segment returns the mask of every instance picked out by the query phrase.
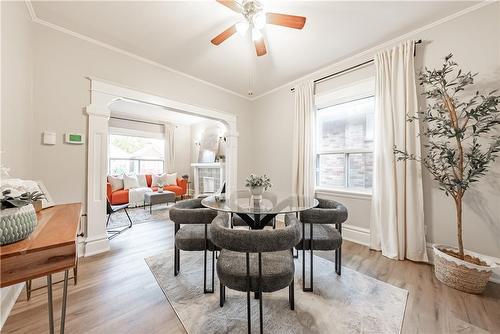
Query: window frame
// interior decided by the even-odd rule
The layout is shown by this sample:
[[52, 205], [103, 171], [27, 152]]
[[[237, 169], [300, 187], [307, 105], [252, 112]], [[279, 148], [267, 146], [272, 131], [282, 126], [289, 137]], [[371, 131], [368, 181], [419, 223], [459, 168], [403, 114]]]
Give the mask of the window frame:
[[[163, 140], [166, 146], [164, 134], [139, 130], [124, 128], [113, 127], [109, 127], [108, 142], [108, 149], [111, 141], [111, 136], [123, 136], [144, 138], [151, 139]], [[111, 161], [138, 161], [138, 165], [139, 171], [135, 174], [140, 174], [141, 165], [141, 161], [155, 161], [162, 162], [162, 171], [160, 174], [165, 174], [165, 157], [162, 159], [151, 159], [129, 158], [114, 158], [110, 156], [108, 150], [108, 160], [107, 158], [108, 165], [107, 167], [108, 173], [111, 173]]]
[[[349, 176], [349, 155], [352, 154], [374, 153], [374, 147], [370, 150], [365, 148], [353, 149], [319, 150], [319, 142], [318, 133], [314, 134], [314, 157], [314, 172], [315, 170], [314, 184], [315, 192], [322, 194], [332, 194], [361, 199], [371, 198], [372, 192], [372, 188], [366, 191], [356, 188], [348, 188]], [[375, 97], [375, 90], [374, 92], [375, 80], [374, 76], [370, 78], [354, 82], [340, 87], [327, 93], [315, 98], [316, 107], [315, 112], [316, 116], [321, 110], [342, 104]], [[319, 176], [320, 172], [319, 161], [321, 156], [331, 154], [344, 154], [344, 169], [345, 173], [344, 182], [344, 188], [337, 188], [323, 187], [319, 186]], [[319, 124], [316, 117], [315, 122], [315, 129], [317, 130]]]
[[159, 159], [148, 159], [128, 158], [113, 158], [109, 157], [108, 162], [108, 173], [111, 173], [110, 168], [112, 160], [113, 161], [138, 161], [138, 165], [139, 171], [135, 174], [137, 175], [142, 174], [141, 171], [141, 163], [142, 161], [146, 161], [161, 162], [162, 164], [162, 172], [159, 174], [164, 174], [165, 172], [165, 160]]

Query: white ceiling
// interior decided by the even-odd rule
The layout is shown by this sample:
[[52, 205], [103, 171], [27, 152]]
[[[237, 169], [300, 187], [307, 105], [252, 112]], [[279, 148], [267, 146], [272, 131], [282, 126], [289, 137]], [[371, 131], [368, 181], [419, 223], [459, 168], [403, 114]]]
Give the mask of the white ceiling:
[[[134, 101], [126, 100], [119, 100], [110, 104], [111, 115], [117, 117], [121, 117], [133, 119], [139, 119], [144, 121], [161, 122], [159, 123], [167, 122], [182, 125], [190, 125], [208, 120], [205, 118], [171, 110], [170, 110], [160, 106], [152, 105]], [[143, 115], [142, 117], [138, 117], [137, 115]]]
[[269, 54], [257, 58], [249, 36], [243, 37], [236, 34], [218, 47], [209, 43], [212, 38], [240, 19], [240, 15], [214, 1], [165, 1], [161, 2], [125, 1], [34, 1], [33, 6], [38, 18], [125, 50], [243, 95], [252, 89], [256, 96], [344, 58], [471, 6], [478, 2], [458, 1], [392, 1], [383, 2], [368, 1], [264, 1], [267, 11], [278, 12], [306, 16], [307, 20], [303, 31], [268, 25], [264, 33]]

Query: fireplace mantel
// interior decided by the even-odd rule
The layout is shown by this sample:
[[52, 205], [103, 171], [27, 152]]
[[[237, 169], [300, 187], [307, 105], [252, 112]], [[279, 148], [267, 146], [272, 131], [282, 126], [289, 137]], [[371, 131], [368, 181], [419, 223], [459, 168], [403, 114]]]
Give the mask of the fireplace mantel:
[[213, 162], [215, 163], [191, 163], [191, 166], [197, 168], [220, 168], [224, 167], [225, 163], [217, 162]]

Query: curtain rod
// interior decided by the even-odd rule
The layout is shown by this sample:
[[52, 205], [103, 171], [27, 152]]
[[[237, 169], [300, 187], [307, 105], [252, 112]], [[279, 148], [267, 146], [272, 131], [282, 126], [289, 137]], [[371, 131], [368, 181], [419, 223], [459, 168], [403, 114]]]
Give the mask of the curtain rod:
[[[370, 64], [374, 62], [374, 58], [369, 60], [350, 67], [331, 74], [325, 76], [320, 78], [313, 81], [315, 84], [326, 80], [339, 75], [350, 71], [357, 68]], [[414, 43], [415, 46], [422, 43], [422, 39], [420, 39], [416, 41]], [[416, 47], [414, 50], [414, 56], [416, 56]], [[294, 92], [296, 88], [291, 88], [291, 91]]]

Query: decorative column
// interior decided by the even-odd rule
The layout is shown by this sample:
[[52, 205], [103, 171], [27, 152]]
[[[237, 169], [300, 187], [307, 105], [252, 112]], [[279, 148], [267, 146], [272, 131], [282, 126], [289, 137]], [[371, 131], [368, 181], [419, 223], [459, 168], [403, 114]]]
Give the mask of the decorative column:
[[92, 91], [91, 104], [85, 108], [88, 115], [88, 149], [87, 166], [88, 170], [87, 185], [87, 223], [84, 229], [85, 233], [85, 239], [84, 256], [91, 256], [103, 252], [108, 251], [110, 248], [106, 227], [106, 183], [108, 152], [108, 124], [110, 113], [108, 106], [117, 98], [97, 91]]
[[229, 193], [233, 192], [237, 190], [237, 177], [238, 155], [238, 137], [239, 135], [236, 131], [236, 121], [227, 123], [228, 128], [228, 132], [226, 135], [226, 163], [225, 165], [226, 169], [225, 173], [226, 177], [226, 192]]

